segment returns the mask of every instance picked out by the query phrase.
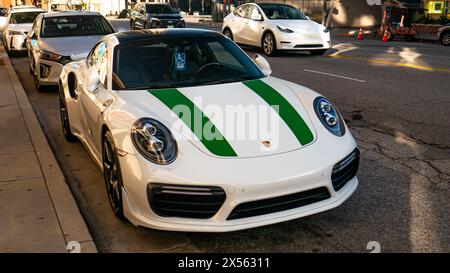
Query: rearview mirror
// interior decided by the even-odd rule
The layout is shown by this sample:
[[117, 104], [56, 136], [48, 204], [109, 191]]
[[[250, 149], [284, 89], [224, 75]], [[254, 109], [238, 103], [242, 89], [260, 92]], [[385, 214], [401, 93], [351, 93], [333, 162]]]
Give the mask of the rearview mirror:
[[0, 17], [0, 31], [4, 31], [8, 26], [9, 25], [8, 22], [8, 17]]
[[264, 57], [258, 54], [254, 54], [252, 58], [253, 62], [261, 69], [266, 76], [268, 76], [270, 75], [272, 71], [269, 63]]
[[93, 93], [97, 90], [99, 82], [100, 82], [98, 71], [93, 67], [92, 68], [88, 70], [88, 73], [86, 81], [86, 87], [89, 92]]

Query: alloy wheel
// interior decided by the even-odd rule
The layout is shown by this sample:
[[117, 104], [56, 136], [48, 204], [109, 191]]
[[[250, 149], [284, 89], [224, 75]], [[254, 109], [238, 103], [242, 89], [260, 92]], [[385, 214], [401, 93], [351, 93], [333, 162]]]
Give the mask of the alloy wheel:
[[121, 193], [122, 185], [122, 180], [121, 173], [116, 152], [114, 146], [112, 142], [110, 133], [108, 132], [104, 139], [103, 148], [103, 170], [106, 188], [107, 193], [110, 205], [113, 211], [118, 218], [123, 218], [122, 191]]

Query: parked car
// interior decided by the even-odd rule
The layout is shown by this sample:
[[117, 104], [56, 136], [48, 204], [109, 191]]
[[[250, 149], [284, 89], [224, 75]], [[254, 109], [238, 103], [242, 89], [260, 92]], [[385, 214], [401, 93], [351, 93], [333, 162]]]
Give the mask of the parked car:
[[237, 43], [261, 47], [266, 55], [272, 56], [276, 54], [278, 50], [286, 50], [309, 51], [315, 55], [323, 55], [331, 45], [330, 33], [326, 27], [311, 20], [295, 7], [286, 4], [266, 3], [248, 3], [241, 6], [224, 18], [222, 33]]
[[446, 46], [450, 46], [450, 24], [446, 24], [446, 25], [439, 29], [438, 36], [440, 38], [438, 38], [442, 44], [442, 45]]
[[[120, 218], [127, 218], [134, 225], [166, 230], [209, 232], [220, 232], [251, 228], [289, 220], [335, 208], [352, 195], [358, 184], [357, 174], [359, 154], [355, 141], [337, 109], [328, 99], [305, 87], [270, 76], [271, 71], [268, 61], [256, 54], [252, 59], [233, 42], [218, 32], [196, 29], [169, 29], [132, 31], [109, 35], [101, 39], [91, 51], [87, 59], [66, 64], [61, 74], [60, 105], [62, 131], [68, 141], [80, 139], [104, 174], [107, 195], [113, 211]], [[259, 122], [252, 123], [255, 131], [261, 132], [262, 128], [273, 128], [257, 137], [246, 133], [250, 126], [232, 126], [247, 121], [247, 106], [262, 110]], [[223, 113], [234, 106], [231, 115]]]
[[128, 18], [130, 14], [130, 10], [126, 9], [123, 9], [119, 14], [117, 18], [120, 19], [126, 19]]
[[58, 85], [60, 74], [64, 65], [74, 60], [85, 59], [90, 50], [101, 37], [115, 32], [114, 29], [106, 19], [100, 14], [95, 12], [91, 12], [67, 11], [69, 12], [46, 13], [38, 16], [32, 30], [28, 35], [27, 44], [29, 63], [31, 72], [34, 77], [35, 85], [40, 92], [48, 85]]
[[185, 28], [185, 21], [177, 10], [173, 9], [169, 4], [157, 3], [138, 3], [131, 12], [130, 17], [130, 29], [139, 29], [162, 28]]
[[26, 50], [26, 40], [27, 34], [31, 29], [34, 21], [36, 17], [40, 14], [45, 12], [45, 10], [34, 8], [23, 8], [17, 9], [10, 10], [7, 17], [1, 17], [0, 24], [0, 31], [2, 31], [2, 40], [5, 48], [7, 52], [18, 52]]

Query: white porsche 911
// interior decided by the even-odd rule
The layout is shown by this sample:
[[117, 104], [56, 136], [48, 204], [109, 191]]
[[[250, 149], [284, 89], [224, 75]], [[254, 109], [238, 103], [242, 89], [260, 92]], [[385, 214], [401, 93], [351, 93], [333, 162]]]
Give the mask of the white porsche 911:
[[231, 40], [216, 32], [194, 29], [158, 29], [116, 33], [103, 37], [93, 49], [86, 60], [68, 63], [62, 70], [60, 88], [60, 105], [63, 133], [69, 141], [80, 139], [103, 172], [109, 201], [114, 212], [119, 218], [126, 218], [135, 225], [165, 230], [208, 232], [224, 232], [261, 226], [297, 218], [335, 208], [352, 195], [358, 184], [356, 174], [359, 163], [359, 153], [355, 141], [335, 106], [326, 98], [305, 87], [269, 76], [270, 68], [266, 60], [257, 54], [251, 59]]

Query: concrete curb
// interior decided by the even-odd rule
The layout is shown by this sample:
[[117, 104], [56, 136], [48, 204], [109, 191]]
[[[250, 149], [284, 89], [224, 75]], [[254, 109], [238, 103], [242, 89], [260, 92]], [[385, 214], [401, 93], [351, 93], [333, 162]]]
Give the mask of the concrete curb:
[[0, 45], [0, 51], [4, 61], [8, 73], [21, 111], [22, 111], [24, 119], [42, 171], [48, 191], [50, 195], [57, 218], [65, 239], [66, 243], [73, 241], [80, 243], [82, 253], [96, 253], [97, 249], [84, 220], [73, 197], [58, 163], [51, 149], [34, 111], [15, 71], [9, 58]]

